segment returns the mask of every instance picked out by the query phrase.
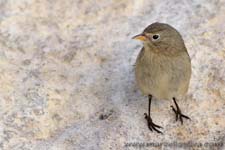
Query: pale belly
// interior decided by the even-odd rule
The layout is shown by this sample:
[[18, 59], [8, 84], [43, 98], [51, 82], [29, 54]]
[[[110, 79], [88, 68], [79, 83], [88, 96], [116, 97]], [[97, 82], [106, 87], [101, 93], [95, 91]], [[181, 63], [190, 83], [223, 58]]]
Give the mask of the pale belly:
[[174, 60], [173, 62], [169, 63], [165, 61], [155, 62], [156, 61], [148, 62], [146, 64], [145, 60], [138, 59], [136, 63], [135, 72], [136, 79], [138, 86], [143, 94], [146, 95], [152, 95], [158, 99], [165, 99], [169, 100], [173, 98], [174, 97], [179, 98], [183, 96], [187, 93], [191, 73], [191, 69], [189, 60]]

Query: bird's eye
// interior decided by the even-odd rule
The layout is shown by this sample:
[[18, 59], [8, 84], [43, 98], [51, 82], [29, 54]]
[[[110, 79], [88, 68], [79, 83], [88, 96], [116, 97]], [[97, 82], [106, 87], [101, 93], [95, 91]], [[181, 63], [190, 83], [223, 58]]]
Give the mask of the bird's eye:
[[156, 34], [152, 36], [153, 41], [155, 41], [159, 39], [160, 37], [160, 35], [158, 34]]

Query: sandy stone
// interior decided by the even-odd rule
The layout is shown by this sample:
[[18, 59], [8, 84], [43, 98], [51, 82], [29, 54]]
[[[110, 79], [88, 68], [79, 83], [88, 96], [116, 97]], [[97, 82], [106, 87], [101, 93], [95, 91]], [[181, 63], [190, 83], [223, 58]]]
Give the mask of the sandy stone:
[[[214, 142], [224, 143], [225, 127], [225, 31], [224, 27], [225, 17], [225, 0], [219, 0], [160, 0], [156, 1], [142, 0], [97, 0], [65, 0], [1, 0], [0, 5], [0, 128], [0, 149], [7, 150], [19, 150], [38, 149], [47, 150], [100, 149], [104, 150], [111, 149], [137, 149], [137, 145], [130, 146], [126, 145], [133, 142], [142, 143], [164, 144], [163, 145], [150, 148], [161, 149], [194, 149], [194, 147], [184, 147], [186, 143], [209, 143], [199, 149], [224, 149], [224, 146], [208, 146]], [[174, 115], [170, 108], [172, 101], [152, 100], [152, 115], [154, 122], [164, 127], [162, 136], [149, 131], [143, 114], [147, 111], [148, 104], [147, 97], [142, 96], [136, 85], [134, 77], [134, 63], [137, 55], [142, 46], [140, 42], [135, 41], [130, 38], [139, 33], [148, 25], [156, 21], [170, 24], [179, 30], [184, 39], [192, 61], [192, 76], [189, 91], [186, 97], [178, 101], [183, 112], [191, 117], [191, 121], [185, 121], [183, 126], [176, 122]], [[176, 142], [183, 147], [172, 146]], [[142, 145], [142, 149], [147, 149], [146, 145]]]

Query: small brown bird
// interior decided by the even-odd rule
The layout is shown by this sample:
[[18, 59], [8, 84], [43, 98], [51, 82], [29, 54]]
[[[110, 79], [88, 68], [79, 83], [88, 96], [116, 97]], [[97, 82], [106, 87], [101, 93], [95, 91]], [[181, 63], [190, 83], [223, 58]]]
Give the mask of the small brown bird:
[[158, 99], [164, 99], [168, 100], [173, 99], [176, 107], [170, 106], [176, 115], [176, 121], [179, 119], [183, 125], [183, 118], [190, 119], [190, 118], [182, 113], [176, 101], [176, 98], [180, 98], [186, 94], [188, 90], [191, 73], [191, 61], [183, 40], [181, 36], [178, 31], [174, 28], [167, 24], [157, 22], [150, 25], [140, 34], [133, 37], [133, 39], [137, 39], [143, 41], [144, 46], [141, 50], [137, 58], [135, 67], [135, 71], [136, 79], [138, 86], [143, 94], [148, 95], [149, 99], [149, 105], [148, 116], [145, 112], [145, 118], [147, 121], [149, 129], [152, 131], [154, 130], [159, 133], [163, 133], [158, 129], [162, 127], [153, 123], [152, 119], [150, 115], [151, 102], [152, 96], [156, 97]]

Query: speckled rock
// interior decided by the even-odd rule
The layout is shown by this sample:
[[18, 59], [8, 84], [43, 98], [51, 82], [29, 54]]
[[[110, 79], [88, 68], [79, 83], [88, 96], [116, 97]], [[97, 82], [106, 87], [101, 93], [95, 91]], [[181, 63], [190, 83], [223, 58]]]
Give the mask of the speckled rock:
[[[225, 135], [225, 64], [225, 0], [160, 0], [156, 1], [142, 0], [66, 0], [0, 0], [0, 118], [0, 149], [7, 150], [49, 150], [100, 149], [104, 150], [111, 149], [135, 149], [139, 148], [150, 149], [224, 149]], [[191, 121], [185, 121], [184, 126], [177, 122], [170, 107], [173, 101], [153, 100], [152, 105], [152, 115], [154, 122], [164, 127], [162, 135], [149, 131], [143, 114], [147, 111], [148, 104], [147, 97], [142, 96], [135, 83], [133, 66], [137, 55], [142, 46], [140, 42], [134, 41], [130, 37], [140, 32], [148, 25], [156, 21], [168, 23], [178, 29], [183, 37], [192, 60], [192, 76], [189, 91], [186, 97], [178, 101], [183, 112], [191, 117]]]

